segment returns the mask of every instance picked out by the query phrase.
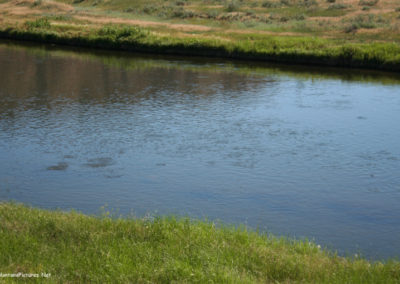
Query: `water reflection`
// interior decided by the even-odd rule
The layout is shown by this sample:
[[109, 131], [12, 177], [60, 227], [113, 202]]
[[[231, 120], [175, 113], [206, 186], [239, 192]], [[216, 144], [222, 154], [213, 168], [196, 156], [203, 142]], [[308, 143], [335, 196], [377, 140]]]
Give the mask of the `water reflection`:
[[400, 114], [399, 82], [396, 75], [376, 72], [338, 72], [329, 70], [321, 75], [312, 69], [307, 72], [275, 65], [267, 67], [253, 63], [237, 63], [218, 61], [202, 62], [196, 59], [157, 58], [105, 53], [72, 52], [55, 48], [24, 47], [4, 43], [0, 48], [0, 198], [17, 200], [48, 208], [74, 208], [93, 214], [105, 203], [125, 214], [133, 210], [138, 216], [146, 213], [177, 214], [221, 219], [225, 222], [242, 223], [278, 234], [314, 238], [319, 243], [330, 246], [342, 253], [360, 251], [370, 257], [379, 258], [399, 255], [400, 243], [400, 176], [400, 130], [397, 124]]

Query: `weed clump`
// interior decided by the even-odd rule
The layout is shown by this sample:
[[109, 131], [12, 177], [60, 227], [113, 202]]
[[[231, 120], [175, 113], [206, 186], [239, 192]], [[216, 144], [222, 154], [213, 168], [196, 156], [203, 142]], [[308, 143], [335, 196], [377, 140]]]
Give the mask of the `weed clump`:
[[31, 29], [48, 29], [52, 26], [47, 18], [40, 18], [33, 21], [27, 21], [25, 22], [25, 26], [28, 30]]
[[106, 25], [97, 31], [97, 35], [104, 38], [108, 38], [113, 40], [128, 39], [126, 38], [133, 39], [137, 39], [146, 37], [148, 34], [148, 32], [137, 26], [124, 26]]

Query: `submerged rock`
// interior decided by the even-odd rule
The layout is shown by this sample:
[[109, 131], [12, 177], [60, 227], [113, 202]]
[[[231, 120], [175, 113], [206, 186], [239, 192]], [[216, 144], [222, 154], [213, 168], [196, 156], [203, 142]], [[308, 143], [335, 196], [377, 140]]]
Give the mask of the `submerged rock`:
[[55, 165], [47, 167], [47, 170], [58, 170], [56, 171], [66, 170], [68, 168], [68, 164], [65, 162], [60, 162], [56, 165]]
[[114, 162], [112, 158], [106, 157], [102, 157], [104, 158], [98, 158], [90, 159], [89, 158], [88, 163], [84, 164], [89, 167], [96, 168], [109, 166], [113, 164], [114, 164]]

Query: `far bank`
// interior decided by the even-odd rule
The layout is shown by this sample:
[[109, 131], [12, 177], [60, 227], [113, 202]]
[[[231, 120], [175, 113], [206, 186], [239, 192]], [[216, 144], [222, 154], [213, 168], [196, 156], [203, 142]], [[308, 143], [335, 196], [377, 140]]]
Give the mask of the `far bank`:
[[135, 26], [109, 24], [99, 27], [87, 27], [78, 30], [66, 25], [54, 24], [46, 18], [40, 18], [34, 21], [18, 26], [12, 26], [0, 29], [0, 37], [9, 39], [94, 48], [160, 54], [212, 57], [264, 61], [292, 64], [312, 65], [372, 69], [399, 72], [400, 68], [400, 46], [396, 43], [347, 43], [342, 40], [338, 40], [310, 37], [259, 36], [255, 35], [249, 38], [233, 38], [229, 41], [212, 38], [193, 37], [187, 38], [163, 36], [147, 29]]

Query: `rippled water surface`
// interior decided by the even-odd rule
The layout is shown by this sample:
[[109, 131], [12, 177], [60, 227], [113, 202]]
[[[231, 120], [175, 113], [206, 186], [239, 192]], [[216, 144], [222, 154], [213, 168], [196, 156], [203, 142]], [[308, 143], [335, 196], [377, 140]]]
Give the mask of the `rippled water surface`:
[[77, 209], [86, 213], [96, 213], [104, 204], [122, 214], [132, 213], [142, 216], [148, 213], [185, 215], [236, 224], [240, 223], [279, 235], [312, 239], [343, 254], [361, 253], [375, 259], [400, 256], [400, 83], [397, 75], [366, 72], [287, 67], [253, 63], [236, 63], [212, 60], [164, 58], [160, 57], [61, 50], [55, 47], [22, 46], [3, 42], [0, 46], [0, 200], [15, 200], [46, 208]]

